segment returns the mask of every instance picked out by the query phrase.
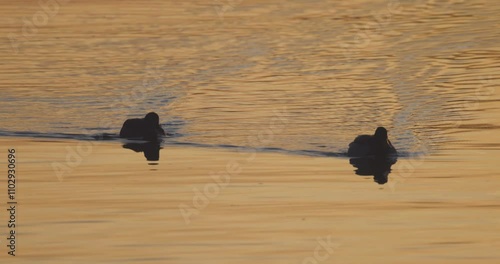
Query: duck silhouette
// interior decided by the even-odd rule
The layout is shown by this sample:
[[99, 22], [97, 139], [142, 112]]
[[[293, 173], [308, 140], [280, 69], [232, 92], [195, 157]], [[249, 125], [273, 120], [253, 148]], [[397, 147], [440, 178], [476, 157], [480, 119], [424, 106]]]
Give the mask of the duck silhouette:
[[149, 112], [144, 118], [140, 118], [130, 119], [126, 120], [123, 125], [120, 132], [120, 138], [135, 139], [140, 139], [150, 141], [158, 141], [160, 137], [165, 135], [165, 131], [161, 127], [159, 123], [159, 118], [158, 114], [154, 112]]
[[388, 138], [387, 130], [383, 127], [378, 127], [376, 130], [374, 135], [361, 135], [356, 137], [353, 142], [349, 144], [348, 153], [347, 153], [349, 157], [357, 157], [376, 156], [380, 156], [397, 155], [397, 151], [393, 146]]

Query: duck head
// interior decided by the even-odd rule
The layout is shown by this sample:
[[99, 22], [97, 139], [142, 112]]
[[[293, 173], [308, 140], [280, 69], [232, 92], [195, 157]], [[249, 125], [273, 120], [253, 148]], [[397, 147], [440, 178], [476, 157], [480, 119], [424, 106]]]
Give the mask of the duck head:
[[158, 114], [154, 112], [151, 112], [147, 114], [144, 119], [148, 124], [155, 125], [153, 126], [159, 125], [159, 116]]
[[165, 135], [165, 133], [163, 129], [161, 127], [159, 123], [159, 116], [158, 114], [154, 112], [151, 112], [147, 114], [144, 119], [148, 125], [149, 124], [152, 128], [155, 128], [157, 133], [158, 133], [161, 135]]
[[387, 130], [383, 127], [378, 127], [375, 132], [374, 137], [380, 140], [384, 140], [384, 141], [388, 139], [388, 135]]

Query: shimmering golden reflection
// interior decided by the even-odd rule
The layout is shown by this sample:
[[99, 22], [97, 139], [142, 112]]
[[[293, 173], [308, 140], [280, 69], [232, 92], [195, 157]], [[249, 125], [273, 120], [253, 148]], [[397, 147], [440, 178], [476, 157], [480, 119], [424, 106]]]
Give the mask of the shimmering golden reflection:
[[[2, 62], [0, 66], [0, 146], [17, 148], [19, 155], [19, 222], [19, 263], [280, 263], [422, 263], [470, 263], [479, 259], [485, 263], [499, 263], [499, 190], [498, 170], [499, 70], [499, 3], [491, 0], [457, 1], [252, 1], [69, 1], [30, 35], [23, 35], [23, 19], [29, 20], [43, 8], [35, 0], [0, 2], [3, 23], [0, 29]], [[122, 148], [121, 142], [94, 142], [88, 155], [68, 162], [68, 152], [79, 145], [78, 137], [117, 132], [125, 119], [142, 116], [149, 111], [158, 111], [164, 128], [174, 136], [165, 140], [157, 166], [148, 165], [144, 154]], [[355, 135], [370, 133], [379, 125], [388, 128], [391, 140], [403, 156], [393, 167], [385, 185], [373, 184], [373, 177], [355, 176], [348, 159], [335, 157], [312, 157], [304, 154], [342, 154]], [[193, 207], [193, 198], [233, 161], [242, 169], [187, 222], [178, 208], [182, 204]], [[330, 239], [334, 245], [323, 262], [311, 258], [320, 242]], [[58, 176], [53, 163], [66, 165], [64, 173]], [[41, 137], [55, 137], [51, 142]], [[257, 147], [267, 151], [252, 152]]]

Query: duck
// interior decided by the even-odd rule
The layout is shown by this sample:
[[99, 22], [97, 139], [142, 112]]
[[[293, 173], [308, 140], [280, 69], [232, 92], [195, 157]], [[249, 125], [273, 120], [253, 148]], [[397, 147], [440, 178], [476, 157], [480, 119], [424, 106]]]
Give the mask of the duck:
[[144, 118], [140, 118], [128, 119], [124, 122], [122, 127], [120, 131], [120, 138], [135, 139], [140, 139], [148, 141], [157, 141], [160, 137], [165, 135], [165, 132], [159, 123], [159, 115], [154, 112], [149, 112]]
[[350, 157], [355, 157], [378, 156], [383, 156], [398, 155], [396, 150], [388, 138], [388, 134], [387, 130], [383, 127], [378, 127], [373, 135], [360, 135], [355, 138], [354, 141], [349, 144], [347, 155]]

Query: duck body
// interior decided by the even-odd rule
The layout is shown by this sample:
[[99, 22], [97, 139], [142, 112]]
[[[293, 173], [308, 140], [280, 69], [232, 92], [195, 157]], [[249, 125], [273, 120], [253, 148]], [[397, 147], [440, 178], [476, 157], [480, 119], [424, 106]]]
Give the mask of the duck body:
[[141, 118], [129, 119], [125, 121], [121, 129], [120, 134], [120, 138], [136, 139], [140, 139], [150, 141], [157, 141], [161, 136], [166, 135], [164, 131], [161, 127], [159, 123], [159, 117], [156, 113], [152, 112], [147, 114], [145, 118]]
[[388, 138], [386, 129], [382, 127], [378, 127], [374, 135], [361, 135], [356, 137], [353, 142], [350, 142], [347, 155], [350, 157], [380, 156], [397, 155], [397, 152]]

